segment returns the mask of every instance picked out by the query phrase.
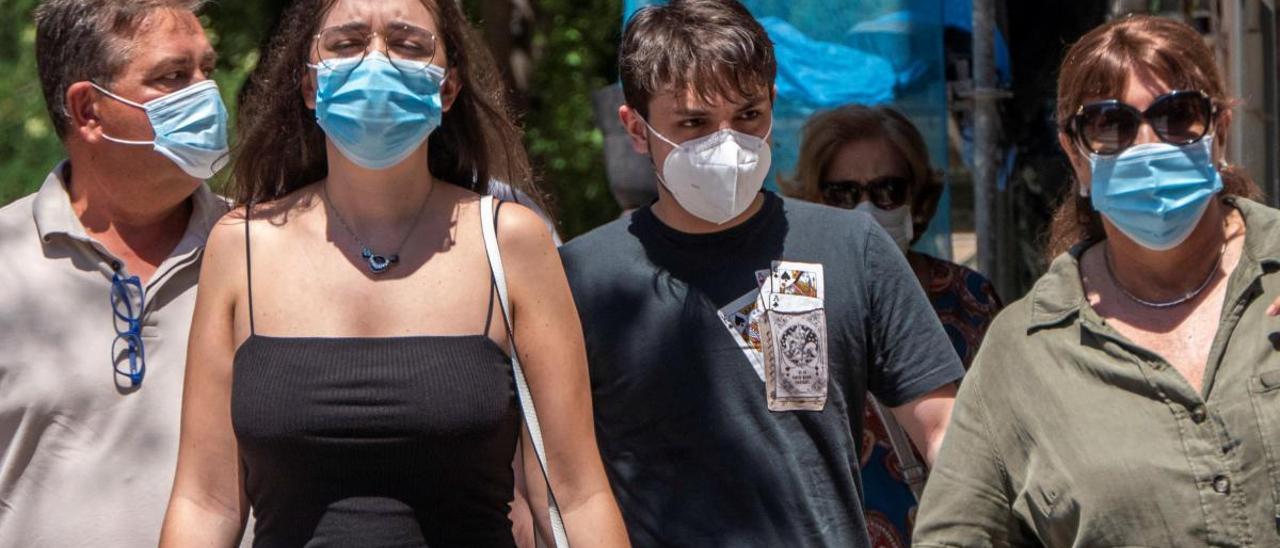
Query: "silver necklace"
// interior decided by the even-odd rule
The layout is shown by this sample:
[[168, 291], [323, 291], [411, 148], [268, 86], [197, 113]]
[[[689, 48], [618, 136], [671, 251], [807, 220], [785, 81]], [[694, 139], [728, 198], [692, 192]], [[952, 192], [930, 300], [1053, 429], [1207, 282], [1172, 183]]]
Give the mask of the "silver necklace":
[[1104, 245], [1104, 261], [1108, 274], [1119, 291], [1129, 299], [1143, 306], [1156, 309], [1168, 309], [1188, 302], [1198, 297], [1210, 284], [1215, 277], [1225, 254], [1226, 244], [1224, 243], [1216, 261], [1204, 280], [1197, 288], [1174, 300], [1159, 302], [1146, 301], [1134, 295], [1123, 286], [1113, 270], [1111, 258], [1109, 251], [1109, 245]]
[[409, 238], [414, 232], [420, 222], [435, 186], [434, 181], [417, 213], [413, 223], [391, 255], [376, 254], [356, 233], [346, 222], [337, 207], [328, 196], [327, 187], [322, 187], [322, 194], [339, 223], [345, 230], [361, 247], [361, 255], [368, 263], [368, 267], [371, 273], [378, 274], [384, 273], [393, 265], [397, 264], [400, 259], [400, 253]]

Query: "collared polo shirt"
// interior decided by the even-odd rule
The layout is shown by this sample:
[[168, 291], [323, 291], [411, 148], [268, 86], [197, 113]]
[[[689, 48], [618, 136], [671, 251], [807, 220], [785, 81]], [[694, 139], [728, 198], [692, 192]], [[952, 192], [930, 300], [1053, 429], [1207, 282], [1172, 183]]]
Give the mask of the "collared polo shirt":
[[110, 297], [113, 273], [130, 276], [119, 259], [87, 235], [71, 205], [66, 185], [69, 163], [56, 167], [38, 192], [0, 209], [0, 547], [156, 546], [175, 471], [188, 334], [194, 307], [200, 258], [209, 230], [227, 210], [226, 203], [203, 185], [193, 194], [193, 216], [179, 244], [146, 285], [141, 327], [146, 369], [142, 386], [132, 390], [126, 377], [120, 384], [114, 371], [112, 349], [117, 334]]
[[1220, 322], [1208, 359], [1202, 390], [1198, 391], [1159, 354], [1128, 341], [1089, 306], [1081, 281], [1078, 260], [1082, 247], [1058, 258], [1027, 296], [996, 318], [960, 391], [947, 434], [921, 503], [915, 533], [915, 546], [1142, 546], [1147, 547], [1280, 546], [1280, 318], [1267, 317], [1265, 310], [1280, 294], [1280, 211], [1243, 199], [1225, 198], [1242, 213], [1247, 229], [1242, 256], [1228, 283]]

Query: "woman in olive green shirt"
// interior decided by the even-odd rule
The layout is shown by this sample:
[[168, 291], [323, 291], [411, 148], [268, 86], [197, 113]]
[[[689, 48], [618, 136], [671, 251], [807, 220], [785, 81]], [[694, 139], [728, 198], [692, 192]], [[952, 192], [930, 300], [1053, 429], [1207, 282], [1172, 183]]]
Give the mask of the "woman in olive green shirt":
[[1059, 136], [1076, 176], [1073, 192], [1055, 216], [1049, 251], [1060, 254], [1029, 294], [997, 317], [958, 396], [950, 427], [923, 498], [915, 532], [915, 546], [1278, 546], [1280, 537], [1280, 320], [1266, 316], [1266, 308], [1280, 293], [1280, 212], [1253, 202], [1258, 190], [1244, 173], [1221, 162], [1231, 117], [1230, 104], [1210, 50], [1195, 30], [1163, 18], [1131, 17], [1110, 22], [1081, 38], [1064, 59], [1058, 93]]

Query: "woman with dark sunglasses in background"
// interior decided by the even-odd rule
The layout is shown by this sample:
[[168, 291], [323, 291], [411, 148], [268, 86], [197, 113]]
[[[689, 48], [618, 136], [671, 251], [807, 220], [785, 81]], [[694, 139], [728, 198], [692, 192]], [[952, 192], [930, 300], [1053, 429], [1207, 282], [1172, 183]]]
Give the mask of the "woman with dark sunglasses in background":
[[[806, 124], [796, 176], [786, 190], [794, 197], [868, 213], [884, 228], [906, 256], [962, 362], [968, 367], [1001, 303], [991, 283], [974, 270], [909, 249], [924, 232], [937, 207], [942, 188], [935, 171], [930, 168], [928, 152], [922, 136], [906, 117], [891, 108], [849, 105], [817, 115]], [[910, 527], [917, 497], [925, 479], [924, 466], [891, 416], [872, 401], [864, 412], [861, 466], [866, 503], [868, 529], [874, 546], [910, 546]]]
[[1000, 313], [960, 390], [949, 429], [921, 505], [915, 536], [917, 546], [1280, 546], [1280, 352], [1276, 352], [1275, 323], [1265, 312], [1280, 290], [1280, 212], [1252, 201], [1259, 191], [1242, 171], [1223, 163], [1232, 107], [1210, 49], [1194, 29], [1168, 19], [1137, 16], [1112, 21], [1088, 33], [1065, 55], [1057, 92], [1060, 139], [1076, 178], [1053, 223], [1049, 251], [1058, 257], [1028, 295]]
[[[243, 94], [233, 191], [241, 207], [212, 230], [204, 262], [191, 337], [178, 466], [161, 545], [235, 546], [251, 507], [255, 517], [254, 546], [514, 546], [511, 519], [521, 414], [555, 497], [547, 514], [557, 545], [627, 546], [626, 534], [596, 447], [583, 336], [562, 266], [542, 219], [519, 203], [494, 206], [484, 197], [492, 177], [536, 197], [517, 129], [508, 118], [497, 73], [454, 0], [295, 0]], [[547, 450], [543, 453], [528, 395], [537, 403]]]

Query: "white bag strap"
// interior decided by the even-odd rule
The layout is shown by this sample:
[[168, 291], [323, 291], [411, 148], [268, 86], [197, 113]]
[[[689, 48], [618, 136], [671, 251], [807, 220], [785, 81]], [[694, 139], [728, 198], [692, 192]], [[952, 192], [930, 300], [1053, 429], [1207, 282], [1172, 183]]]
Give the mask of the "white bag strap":
[[867, 401], [872, 406], [889, 436], [890, 443], [896, 455], [904, 477], [917, 502], [921, 500], [927, 477], [927, 468], [916, 456], [914, 447], [905, 431], [892, 415], [890, 410], [881, 404], [872, 396], [868, 393]]
[[556, 548], [568, 548], [569, 544], [561, 515], [550, 486], [548, 468], [540, 426], [536, 413], [532, 396], [519, 359], [513, 332], [510, 321], [510, 307], [505, 274], [497, 239], [493, 203], [493, 197], [485, 195], [481, 198], [480, 203], [482, 230], [486, 251], [501, 305], [503, 317], [512, 351], [510, 357], [519, 401], [534, 452], [547, 482], [549, 513]]

